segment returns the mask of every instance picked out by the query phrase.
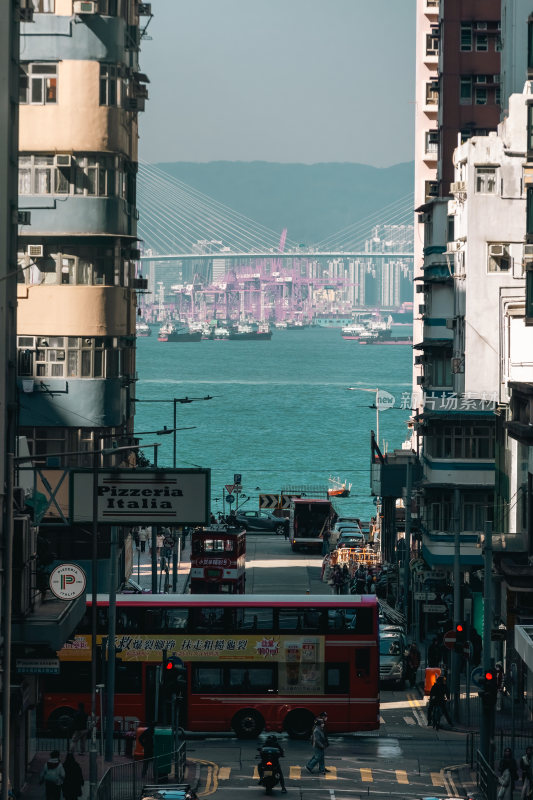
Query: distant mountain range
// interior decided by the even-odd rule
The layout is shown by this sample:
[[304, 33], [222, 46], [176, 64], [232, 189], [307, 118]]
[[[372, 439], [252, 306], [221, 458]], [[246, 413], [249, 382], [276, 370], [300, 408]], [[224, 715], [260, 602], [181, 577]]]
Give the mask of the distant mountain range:
[[314, 244], [412, 192], [414, 177], [414, 162], [398, 164], [384, 169], [355, 163], [290, 164], [263, 162], [220, 162], [203, 163], [176, 162], [156, 164], [159, 168], [201, 192], [275, 231], [281, 232], [286, 226], [289, 240], [308, 245]]

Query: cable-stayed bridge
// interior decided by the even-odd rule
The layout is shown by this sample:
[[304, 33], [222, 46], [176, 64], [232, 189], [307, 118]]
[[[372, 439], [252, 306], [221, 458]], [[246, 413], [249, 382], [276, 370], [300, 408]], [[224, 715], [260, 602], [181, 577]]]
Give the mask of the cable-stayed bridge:
[[413, 194], [407, 195], [370, 214], [339, 231], [307, 247], [303, 247], [286, 236], [286, 231], [280, 234], [198, 191], [153, 165], [141, 162], [139, 166], [138, 187], [140, 216], [138, 229], [146, 254], [141, 260], [174, 261], [226, 259], [275, 259], [286, 262], [292, 259], [323, 260], [343, 259], [410, 260], [413, 256], [412, 244]]

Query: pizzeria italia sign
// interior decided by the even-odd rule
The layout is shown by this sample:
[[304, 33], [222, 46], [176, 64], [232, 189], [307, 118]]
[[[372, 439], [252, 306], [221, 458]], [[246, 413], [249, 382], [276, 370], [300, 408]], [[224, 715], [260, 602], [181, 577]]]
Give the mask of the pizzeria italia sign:
[[[98, 471], [96, 491], [98, 522], [112, 524], [159, 524], [182, 525], [207, 524], [210, 486], [210, 469], [173, 470], [148, 470], [130, 469], [128, 470]], [[94, 475], [93, 470], [73, 470], [71, 482], [71, 497], [72, 523], [93, 521]]]

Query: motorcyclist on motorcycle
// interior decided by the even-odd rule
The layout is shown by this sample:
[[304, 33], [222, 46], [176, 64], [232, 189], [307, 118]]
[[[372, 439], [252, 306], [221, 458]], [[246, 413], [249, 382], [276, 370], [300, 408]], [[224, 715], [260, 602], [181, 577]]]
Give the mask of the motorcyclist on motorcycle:
[[264, 756], [263, 750], [268, 750], [269, 751], [268, 755], [272, 760], [275, 773], [278, 775], [282, 793], [286, 793], [287, 791], [282, 770], [279, 759], [284, 756], [284, 752], [275, 735], [269, 735], [263, 744], [258, 749], [260, 757], [258, 768], [259, 777], [260, 777], [259, 783], [261, 786], [263, 779], [264, 766], [263, 762]]

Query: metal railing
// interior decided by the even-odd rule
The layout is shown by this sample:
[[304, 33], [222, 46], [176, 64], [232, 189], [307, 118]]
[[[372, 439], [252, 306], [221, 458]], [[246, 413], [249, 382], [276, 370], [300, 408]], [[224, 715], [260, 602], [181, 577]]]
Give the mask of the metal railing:
[[[521, 754], [525, 752], [526, 747], [533, 745], [533, 729], [526, 730], [512, 731], [500, 729], [495, 732], [491, 745], [490, 761], [495, 766], [503, 756], [503, 752], [507, 747], [511, 748], [514, 757], [518, 760]], [[475, 765], [476, 755], [479, 745], [479, 732], [468, 732], [466, 738], [466, 748], [465, 761], [473, 768]]]
[[186, 745], [183, 741], [175, 752], [155, 756], [154, 758], [141, 761], [134, 761], [110, 767], [103, 776], [97, 787], [96, 800], [136, 800], [141, 797], [143, 786], [166, 782], [175, 783], [183, 783], [186, 764]]
[[479, 750], [476, 751], [477, 767], [477, 785], [480, 791], [484, 796], [485, 800], [496, 800], [498, 787], [498, 778], [496, 774]]

